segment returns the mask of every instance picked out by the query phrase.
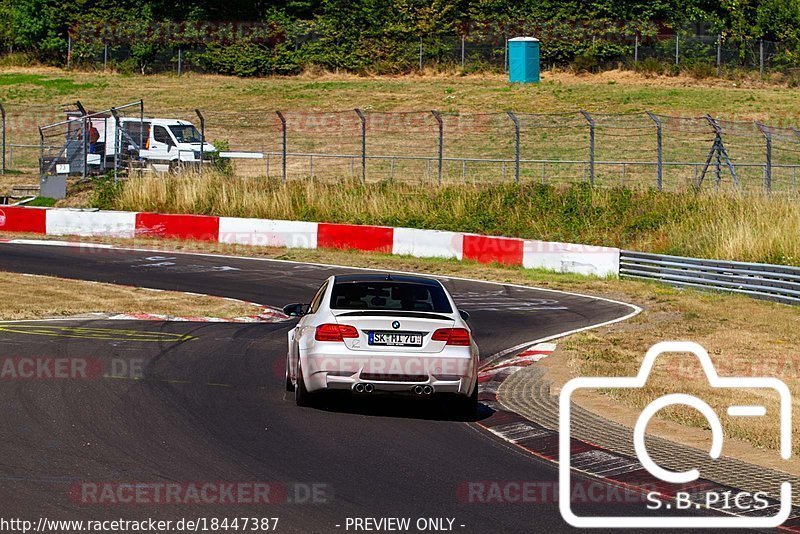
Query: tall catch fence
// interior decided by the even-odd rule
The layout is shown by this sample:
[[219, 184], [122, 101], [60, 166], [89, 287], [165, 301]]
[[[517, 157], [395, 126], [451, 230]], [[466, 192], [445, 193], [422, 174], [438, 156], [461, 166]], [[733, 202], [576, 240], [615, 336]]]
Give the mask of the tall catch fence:
[[[796, 193], [800, 160], [800, 129], [788, 126], [707, 116], [685, 117], [651, 113], [604, 114], [585, 111], [544, 114], [511, 112], [481, 113], [449, 113], [432, 110], [387, 112], [359, 109], [332, 112], [184, 110], [146, 109], [141, 102], [93, 113], [73, 108], [66, 119], [62, 108], [4, 106], [3, 144], [4, 174], [37, 176], [55, 162], [65, 164], [64, 160], [85, 154], [89, 173], [127, 167], [137, 159], [137, 142], [101, 138], [106, 147], [83, 146], [83, 133], [88, 122], [104, 132], [117, 114], [122, 120], [144, 116], [191, 121], [218, 150], [218, 165], [242, 177], [268, 176], [285, 180], [305, 179], [334, 180], [349, 178], [372, 182], [392, 180], [431, 184], [450, 183], [505, 182], [556, 184], [582, 182], [601, 187], [646, 188], [671, 191], [702, 190]], [[102, 150], [104, 163], [97, 167], [88, 164]], [[115, 151], [107, 144], [119, 141]]]
[[142, 100], [99, 111], [89, 111], [79, 102], [65, 111], [66, 119], [38, 127], [39, 139], [39, 174], [42, 178], [59, 175], [79, 176], [85, 178], [90, 175], [113, 172], [116, 177], [120, 170], [130, 168], [139, 158], [139, 150], [145, 143], [147, 134], [142, 126], [144, 109]]

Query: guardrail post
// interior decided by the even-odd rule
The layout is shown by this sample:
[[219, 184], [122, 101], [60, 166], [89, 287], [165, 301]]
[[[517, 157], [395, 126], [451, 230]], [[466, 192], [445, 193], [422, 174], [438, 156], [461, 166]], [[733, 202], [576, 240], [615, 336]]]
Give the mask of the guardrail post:
[[199, 173], [202, 177], [204, 158], [205, 132], [205, 120], [203, 115], [200, 110], [196, 107], [195, 112], [198, 117], [200, 121], [201, 144], [200, 145], [200, 162]]
[[518, 119], [512, 111], [507, 111], [508, 116], [512, 121], [514, 125], [515, 133], [515, 183], [519, 184], [520, 180], [520, 124]]
[[366, 118], [364, 114], [360, 109], [356, 108], [354, 111], [356, 112], [360, 120], [361, 126], [361, 168], [362, 166], [361, 178], [362, 184], [366, 184]]
[[1, 102], [0, 104], [0, 117], [2, 122], [1, 126], [2, 130], [2, 165], [0, 168], [0, 174], [5, 174], [6, 170], [6, 112]]
[[755, 121], [756, 126], [760, 129], [765, 138], [765, 159], [764, 182], [764, 190], [771, 193], [772, 187], [772, 137], [771, 133], [767, 127], [759, 121]]
[[596, 124], [590, 113], [581, 109], [581, 113], [587, 121], [589, 125], [589, 181], [591, 186], [594, 187], [595, 173], [595, 128]]
[[663, 135], [662, 122], [656, 115], [648, 111], [646, 113], [653, 122], [655, 123], [657, 131], [657, 158], [656, 175], [657, 189], [662, 192], [663, 188]]
[[275, 111], [281, 123], [282, 143], [282, 182], [285, 182], [287, 178], [287, 133], [286, 120], [284, 116], [281, 111]]
[[442, 186], [443, 164], [443, 130], [444, 126], [442, 117], [439, 111], [433, 110], [431, 112], [437, 121], [438, 125], [438, 185]]

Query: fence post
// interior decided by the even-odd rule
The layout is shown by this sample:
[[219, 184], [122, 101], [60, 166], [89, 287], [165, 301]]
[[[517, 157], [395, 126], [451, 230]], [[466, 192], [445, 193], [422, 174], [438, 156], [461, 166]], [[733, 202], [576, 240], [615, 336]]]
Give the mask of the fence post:
[[68, 71], [71, 67], [72, 44], [71, 34], [68, 34], [68, 40], [67, 61], [67, 65], [66, 67]]
[[507, 75], [509, 71], [508, 50], [508, 35], [504, 33], [504, 71]]
[[40, 184], [45, 177], [44, 174], [44, 151], [45, 143], [44, 134], [42, 128], [38, 127], [39, 134], [40, 138], [40, 151], [39, 166]]
[[595, 171], [595, 122], [591, 115], [587, 111], [581, 110], [581, 113], [587, 121], [589, 128], [589, 181], [591, 186], [594, 187]]
[[287, 178], [287, 133], [286, 120], [284, 116], [281, 111], [275, 111], [281, 123], [282, 141], [282, 182], [285, 182]]
[[651, 112], [647, 111], [646, 113], [655, 124], [657, 129], [657, 164], [656, 171], [657, 189], [662, 192], [663, 188], [663, 135], [662, 124], [659, 118]]
[[680, 41], [678, 32], [676, 30], [676, 34], [675, 36], [676, 40], [675, 57], [675, 65], [679, 67], [680, 58], [679, 60], [680, 48]]
[[354, 111], [356, 112], [360, 120], [361, 126], [361, 154], [362, 180], [361, 178], [362, 184], [366, 184], [366, 118], [363, 112], [357, 107]]
[[438, 183], [441, 187], [442, 182], [443, 168], [443, 120], [439, 111], [433, 110], [431, 112], [435, 118], [438, 124]]
[[104, 71], [107, 70], [108, 58], [108, 44], [106, 43], [104, 43]]
[[177, 73], [179, 78], [182, 74], [182, 50], [179, 46], [178, 50], [178, 54]]
[[508, 116], [512, 121], [514, 125], [515, 133], [515, 183], [519, 184], [520, 180], [520, 124], [518, 119], [512, 111], [507, 111]]
[[721, 75], [721, 71], [722, 53], [721, 48], [722, 34], [718, 35], [717, 44], [717, 76], [720, 77]]
[[200, 145], [200, 160], [199, 173], [201, 176], [203, 171], [204, 157], [205, 133], [205, 120], [203, 115], [199, 109], [195, 109], [195, 112], [198, 117], [200, 121], [201, 144]]
[[420, 37], [419, 48], [419, 72], [421, 73], [423, 70], [423, 41], [422, 37]]
[[463, 71], [465, 67], [465, 37], [463, 34], [461, 37], [461, 70]]
[[140, 121], [139, 130], [139, 141], [137, 155], [140, 163], [142, 161], [141, 152], [142, 148], [144, 145], [144, 108], [143, 99], [140, 99], [139, 103], [140, 107], [139, 114]]
[[772, 137], [771, 133], [767, 127], [759, 121], [755, 121], [756, 126], [760, 129], [765, 138], [765, 160], [764, 183], [764, 190], [771, 193], [772, 187]]
[[634, 63], [638, 65], [639, 57], [639, 38], [638, 34], [635, 35], [634, 54]]
[[2, 131], [2, 166], [0, 169], [0, 174], [5, 174], [6, 170], [6, 112], [1, 102], [0, 104], [0, 115], [2, 123], [1, 125]]
[[765, 60], [764, 51], [764, 43], [763, 39], [760, 39], [759, 44], [759, 67], [760, 77], [764, 77], [764, 64]]
[[112, 107], [110, 110], [114, 118], [116, 128], [115, 128], [114, 151], [114, 183], [117, 184], [118, 182], [118, 174], [119, 156], [120, 148], [121, 126], [119, 115], [116, 109]]

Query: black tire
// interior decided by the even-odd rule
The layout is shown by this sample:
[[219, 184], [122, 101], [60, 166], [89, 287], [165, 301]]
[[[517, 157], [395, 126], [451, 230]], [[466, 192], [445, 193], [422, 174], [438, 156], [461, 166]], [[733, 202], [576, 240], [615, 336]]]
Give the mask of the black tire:
[[288, 355], [287, 355], [285, 367], [286, 370], [285, 375], [285, 388], [287, 392], [295, 392], [295, 387], [291, 379], [289, 371], [289, 366], [290, 364]]
[[473, 391], [469, 397], [459, 397], [459, 408], [460, 415], [470, 418], [476, 417], [478, 408], [478, 395], [479, 389], [477, 379], [474, 384]]
[[298, 362], [296, 376], [296, 380], [297, 384], [295, 388], [295, 397], [296, 405], [302, 407], [308, 407], [313, 406], [313, 398], [311, 393], [306, 389], [300, 364], [299, 359]]

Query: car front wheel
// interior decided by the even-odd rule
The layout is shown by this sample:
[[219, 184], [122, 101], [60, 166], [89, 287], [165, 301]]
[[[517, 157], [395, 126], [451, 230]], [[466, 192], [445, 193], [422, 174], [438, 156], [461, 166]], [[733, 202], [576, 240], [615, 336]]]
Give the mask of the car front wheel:
[[290, 363], [288, 355], [287, 355], [285, 367], [285, 388], [287, 392], [291, 392], [295, 391], [295, 387], [292, 381], [289, 370], [290, 368]]

